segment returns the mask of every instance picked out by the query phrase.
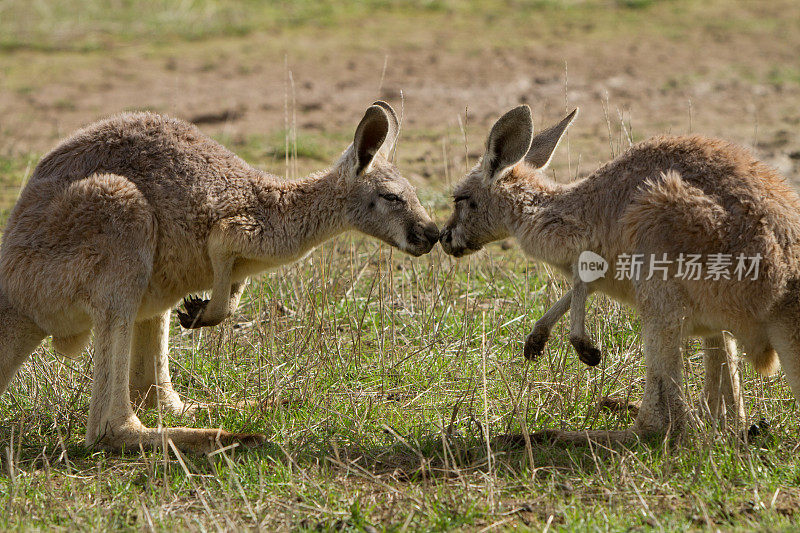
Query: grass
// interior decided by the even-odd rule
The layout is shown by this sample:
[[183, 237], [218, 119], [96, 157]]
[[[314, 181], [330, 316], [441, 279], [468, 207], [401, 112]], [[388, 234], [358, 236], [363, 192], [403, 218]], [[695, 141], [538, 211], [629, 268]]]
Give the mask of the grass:
[[337, 136], [327, 135], [315, 133], [280, 129], [268, 135], [252, 135], [241, 138], [223, 134], [216, 137], [218, 141], [248, 160], [269, 160], [271, 166], [276, 167], [288, 157], [300, 161], [305, 165], [311, 162], [317, 166], [328, 163], [334, 159], [337, 148], [346, 145], [348, 141]]
[[[660, 530], [793, 530], [800, 497], [797, 406], [782, 376], [762, 379], [745, 366], [744, 388], [749, 420], [770, 419], [770, 432], [750, 444], [702, 423], [682, 442], [642, 442], [625, 447], [509, 446], [502, 435], [546, 428], [619, 429], [631, 424], [629, 417], [600, 410], [597, 402], [607, 395], [640, 397], [645, 376], [636, 314], [600, 296], [592, 300], [587, 321], [592, 338], [605, 350], [602, 364], [591, 370], [579, 362], [567, 340], [566, 319], [557, 327], [543, 357], [532, 364], [522, 360], [522, 342], [534, 322], [568, 287], [545, 268], [529, 263], [516, 248], [494, 245], [475, 257], [456, 262], [437, 249], [430, 255], [414, 260], [362, 236], [344, 234], [297, 264], [283, 267], [250, 284], [235, 317], [215, 328], [186, 333], [174, 319], [170, 341], [173, 381], [185, 397], [230, 405], [242, 399], [278, 398], [278, 405], [265, 409], [223, 408], [191, 419], [141, 412], [145, 424], [190, 425], [266, 433], [270, 444], [256, 451], [226, 450], [211, 457], [178, 456], [172, 450], [114, 455], [82, 445], [91, 385], [91, 351], [77, 361], [60, 358], [45, 342], [0, 399], [0, 526], [1, 530], [281, 530], [328, 531], [496, 530], [631, 531]], [[219, 0], [116, 2], [112, 11], [95, 2], [25, 2], [0, 0], [0, 83], [22, 95], [38, 96], [41, 87], [115, 54], [206, 58], [199, 68], [211, 68], [250, 41], [236, 41], [249, 34], [267, 33], [256, 45], [283, 47], [296, 33], [310, 32], [334, 54], [374, 51], [375, 43], [355, 36], [385, 30], [401, 47], [428, 46], [430, 28], [442, 23], [457, 29], [452, 40], [435, 44], [447, 52], [561, 43], [578, 37], [590, 47], [634, 28], [643, 39], [658, 35], [677, 43], [689, 32], [780, 34], [795, 20], [768, 7], [738, 2], [733, 16], [723, 17], [727, 2], [669, 1], [474, 1], [267, 2]], [[229, 134], [222, 118], [215, 137], [254, 164], [280, 174], [302, 174], [331, 162], [352, 137], [352, 131], [264, 129], [262, 134]], [[403, 172], [421, 176], [420, 196], [439, 222], [448, 215], [448, 186], [464, 169], [462, 133], [453, 125], [429, 128], [404, 127], [399, 153]], [[5, 131], [0, 153], [0, 224], [5, 220], [27, 170], [41, 155], [25, 152], [24, 124]], [[720, 75], [750, 83], [765, 81], [792, 90], [798, 85], [796, 68], [765, 60], [762, 70], [723, 65], [702, 79]], [[685, 343], [685, 374], [688, 394], [696, 405], [704, 380], [698, 343]], [[628, 144], [615, 124], [601, 155], [603, 159]], [[690, 87], [698, 74], [675, 71], [665, 91]], [[484, 134], [469, 122], [469, 157], [473, 163]], [[635, 116], [634, 138], [658, 127], [647, 117]], [[573, 175], [583, 147], [587, 140], [576, 135], [571, 140]], [[71, 111], [73, 103], [67, 96], [54, 99], [54, 116]], [[567, 167], [559, 160], [555, 167], [563, 178]]]
[[[6, 476], [0, 482], [6, 506], [0, 517], [0, 528], [49, 527], [60, 524], [78, 528], [251, 528], [362, 529], [369, 524], [386, 530], [476, 528], [497, 524], [542, 528], [549, 524], [575, 530], [660, 526], [671, 529], [696, 525], [789, 527], [800, 484], [800, 467], [794, 457], [797, 427], [788, 390], [782, 380], [745, 376], [750, 416], [769, 415], [775, 426], [771, 436], [752, 446], [702, 428], [682, 444], [643, 443], [626, 449], [534, 446], [530, 451], [504, 448], [496, 437], [525, 427], [620, 428], [631, 421], [597, 411], [596, 402], [607, 394], [640, 395], [642, 367], [635, 317], [603, 299], [592, 304], [593, 336], [605, 346], [607, 356], [599, 369], [587, 369], [577, 362], [560, 329], [542, 360], [530, 365], [520, 357], [521, 341], [534, 320], [565, 287], [550, 284], [517, 253], [491, 249], [486, 256], [456, 264], [437, 252], [418, 261], [399, 256], [362, 238], [342, 238], [298, 265], [284, 268], [250, 287], [235, 320], [215, 329], [188, 334], [172, 328], [173, 375], [179, 390], [191, 397], [214, 402], [277, 396], [288, 403], [270, 410], [226, 411], [198, 417], [197, 424], [268, 433], [272, 443], [263, 450], [245, 453], [229, 451], [209, 459], [154, 452], [120, 457], [84, 449], [80, 440], [88, 406], [90, 360], [64, 361], [45, 347], [28, 363], [0, 406], [8, 423], [2, 430]], [[686, 376], [695, 398], [703, 380], [695, 345], [687, 348]], [[144, 422], [157, 424], [156, 413], [145, 413]], [[194, 422], [166, 416], [165, 424]]]
[[[278, 398], [280, 404], [268, 409], [219, 409], [188, 420], [164, 414], [164, 425], [186, 424], [267, 433], [271, 443], [257, 451], [227, 450], [207, 459], [160, 451], [119, 455], [88, 449], [81, 444], [89, 400], [91, 357], [66, 361], [45, 345], [26, 363], [7, 394], [0, 397], [2, 459], [0, 529], [216, 529], [392, 531], [502, 528], [583, 530], [660, 529], [791, 529], [800, 493], [800, 464], [796, 459], [798, 423], [791, 394], [782, 378], [762, 378], [745, 371], [746, 403], [752, 420], [765, 416], [773, 422], [770, 433], [751, 445], [702, 425], [681, 443], [644, 442], [627, 447], [509, 446], [501, 435], [548, 428], [624, 428], [631, 419], [599, 410], [596, 404], [606, 395], [641, 396], [644, 373], [636, 315], [602, 297], [593, 299], [589, 312], [590, 333], [604, 347], [604, 360], [598, 368], [583, 367], [566, 341], [566, 323], [559, 324], [541, 361], [526, 363], [521, 356], [522, 341], [537, 317], [567, 288], [515, 250], [494, 245], [476, 257], [457, 262], [436, 251], [416, 260], [357, 235], [346, 235], [326, 244], [302, 262], [284, 267], [249, 285], [235, 318], [214, 329], [184, 332], [173, 319], [171, 354], [175, 387], [189, 398], [226, 404], [245, 399]], [[689, 394], [697, 401], [704, 378], [697, 343], [686, 345], [685, 372]], [[441, 190], [429, 202], [442, 220], [447, 201]], [[158, 425], [158, 412], [140, 413], [145, 424]]]
[[[296, 29], [339, 29], [342, 25], [357, 26], [379, 22], [389, 17], [405, 31], [442, 22], [474, 25], [475, 20], [521, 28], [540, 36], [560, 40], [597, 36], [606, 38], [615, 35], [622, 26], [636, 27], [646, 25], [648, 30], [667, 33], [679, 39], [685, 30], [703, 25], [712, 30], [753, 30], [756, 23], [769, 35], [791, 28], [791, 21], [776, 7], [770, 9], [739, 1], [733, 11], [728, 1], [671, 0], [664, 2], [649, 0], [538, 0], [533, 2], [460, 0], [406, 0], [399, 2], [380, 0], [350, 2], [298, 0], [293, 2], [246, 0], [192, 0], [183, 2], [115, 0], [111, 3], [94, 1], [60, 0], [49, 2], [27, 2], [19, 0], [8, 0], [0, 4], [0, 50], [11, 51], [26, 50], [52, 52], [74, 51], [97, 52], [112, 47], [133, 43], [162, 44], [246, 35], [257, 32], [279, 33]], [[698, 16], [690, 27], [684, 23]], [[493, 34], [494, 44], [504, 44], [497, 41], [499, 36]]]

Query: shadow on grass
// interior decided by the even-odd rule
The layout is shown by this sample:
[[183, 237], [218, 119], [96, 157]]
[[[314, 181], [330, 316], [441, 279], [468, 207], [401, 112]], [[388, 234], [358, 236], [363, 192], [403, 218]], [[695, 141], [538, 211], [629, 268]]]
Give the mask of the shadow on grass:
[[503, 434], [490, 438], [488, 442], [477, 436], [458, 436], [444, 437], [441, 433], [407, 439], [393, 434], [394, 442], [386, 445], [367, 445], [355, 444], [340, 448], [329, 444], [311, 452], [316, 447], [308, 442], [302, 447], [306, 450], [292, 459], [300, 465], [307, 463], [319, 464], [321, 460], [333, 470], [351, 473], [360, 477], [377, 477], [388, 476], [398, 481], [418, 482], [428, 479], [444, 479], [477, 473], [491, 473], [513, 477], [535, 468], [544, 471], [566, 470], [588, 474], [595, 472], [599, 462], [619, 460], [620, 453], [643, 448], [651, 451], [659, 449], [664, 443], [658, 439], [635, 441], [610, 445], [595, 443], [588, 445], [559, 442], [548, 442], [545, 436], [535, 436], [527, 442], [522, 434]]
[[[598, 439], [585, 443], [553, 441], [551, 432], [541, 431], [530, 435], [527, 439], [520, 433], [506, 433], [485, 439], [480, 428], [466, 435], [436, 433], [405, 437], [385, 428], [383, 438], [389, 444], [361, 443], [364, 435], [349, 433], [345, 428], [329, 428], [326, 432], [292, 438], [269, 440], [256, 448], [226, 448], [223, 457], [218, 453], [210, 456], [181, 454], [181, 460], [194, 473], [206, 473], [214, 470], [214, 464], [229, 461], [251, 463], [281, 464], [292, 467], [328, 469], [338, 473], [366, 479], [389, 478], [394, 481], [414, 483], [438, 479], [451, 479], [478, 473], [492, 474], [511, 479], [535, 469], [538, 477], [551, 475], [555, 472], [590, 475], [619, 461], [622, 455], [642, 453], [653, 454], [665, 449], [665, 441], [658, 437], [610, 443]], [[53, 429], [59, 422], [54, 418], [48, 422], [39, 418], [35, 425], [9, 421], [0, 424], [0, 479], [8, 479], [11, 474], [9, 463], [22, 470], [48, 469], [57, 472], [91, 471], [98, 463], [115, 464], [119, 466], [140, 464], [163, 460], [164, 451], [132, 449], [120, 452], [87, 446], [74, 434], [61, 440]], [[686, 444], [669, 440], [667, 449], [679, 448]], [[760, 445], [767, 445], [773, 442], [766, 433]], [[176, 454], [170, 449], [168, 456], [174, 460]], [[69, 426], [83, 427], [77, 420]]]

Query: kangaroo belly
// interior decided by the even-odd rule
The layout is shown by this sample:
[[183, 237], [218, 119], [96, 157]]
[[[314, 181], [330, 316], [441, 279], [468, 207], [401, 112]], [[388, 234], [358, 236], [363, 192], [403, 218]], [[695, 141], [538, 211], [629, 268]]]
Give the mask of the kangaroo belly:
[[55, 351], [69, 358], [76, 358], [80, 356], [88, 344], [89, 343], [90, 331], [86, 329], [86, 331], [70, 336], [53, 336], [52, 343]]

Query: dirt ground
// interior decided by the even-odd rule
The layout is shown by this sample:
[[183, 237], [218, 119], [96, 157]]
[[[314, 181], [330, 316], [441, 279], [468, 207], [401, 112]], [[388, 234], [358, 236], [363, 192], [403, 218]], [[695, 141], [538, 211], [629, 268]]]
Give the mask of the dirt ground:
[[[609, 12], [596, 22], [582, 14], [573, 25], [568, 14], [554, 13], [561, 28], [544, 30], [530, 23], [442, 17], [381, 19], [370, 19], [345, 31], [340, 27], [299, 28], [190, 42], [111, 44], [104, 50], [86, 53], [21, 50], [5, 53], [0, 60], [0, 115], [3, 137], [0, 154], [11, 156], [42, 153], [75, 128], [109, 114], [132, 109], [149, 109], [196, 121], [206, 132], [241, 141], [249, 136], [285, 130], [287, 124], [317, 135], [339, 134], [341, 149], [367, 103], [379, 97], [403, 109], [405, 132], [399, 160], [410, 173], [432, 178], [443, 174], [443, 144], [449, 144], [454, 164], [463, 169], [464, 138], [460, 128], [466, 114], [468, 150], [477, 157], [488, 124], [508, 108], [523, 101], [533, 106], [537, 126], [554, 121], [566, 107], [581, 106], [582, 114], [571, 132], [569, 160], [562, 154], [559, 164], [583, 175], [627, 144], [627, 133], [637, 140], [654, 134], [694, 132], [723, 137], [757, 148], [758, 153], [794, 180], [800, 158], [800, 74], [797, 63], [800, 40], [800, 8], [793, 2], [711, 3], [680, 19], [657, 11], [643, 23]], [[705, 17], [693, 26], [684, 23], [690, 17]], [[754, 13], [771, 23], [752, 21]], [[548, 27], [547, 15], [537, 24]]]

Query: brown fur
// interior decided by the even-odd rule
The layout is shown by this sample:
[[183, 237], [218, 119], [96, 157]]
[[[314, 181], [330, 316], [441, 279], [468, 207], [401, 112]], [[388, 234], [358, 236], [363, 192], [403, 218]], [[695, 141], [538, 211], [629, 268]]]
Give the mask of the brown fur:
[[179, 413], [193, 409], [182, 402], [170, 383], [167, 354], [170, 309], [187, 293], [213, 289], [210, 301], [189, 301], [180, 322], [187, 327], [213, 326], [234, 312], [249, 276], [297, 259], [323, 241], [347, 229], [359, 229], [417, 256], [428, 252], [438, 239], [437, 229], [420, 204], [412, 187], [386, 158], [396, 138], [399, 125], [392, 109], [381, 101], [370, 107], [356, 130], [355, 141], [332, 169], [289, 183], [251, 167], [189, 123], [149, 113], [124, 114], [90, 125], [63, 142], [40, 161], [10, 216], [0, 252], [0, 394], [18, 368], [45, 335], [53, 335], [56, 349], [75, 356], [87, 343], [90, 329], [95, 333], [94, 377], [86, 441], [116, 448], [160, 445], [167, 435], [180, 449], [205, 452], [217, 442], [261, 442], [262, 436], [235, 436], [221, 430], [173, 428], [165, 432], [143, 427], [131, 408], [131, 398], [152, 405], [157, 397], [163, 408]]
[[[549, 263], [575, 281], [578, 254], [591, 250], [610, 262], [606, 276], [586, 285], [589, 291], [599, 290], [636, 308], [640, 312], [647, 373], [643, 403], [634, 430], [639, 433], [662, 433], [683, 428], [687, 407], [682, 388], [681, 337], [698, 336], [705, 338], [707, 375], [706, 398], [713, 412], [719, 413], [720, 397], [738, 419], [743, 415], [734, 345], [723, 339], [722, 331], [730, 331], [741, 343], [747, 358], [762, 372], [776, 371], [779, 357], [795, 396], [800, 399], [800, 274], [800, 198], [776, 171], [753, 158], [747, 151], [728, 142], [696, 136], [661, 136], [639, 143], [586, 178], [567, 185], [554, 183], [543, 174], [542, 168], [518, 155], [518, 141], [514, 141], [512, 163], [490, 175], [482, 162], [454, 188], [459, 201], [441, 236], [444, 250], [457, 256], [474, 251], [492, 240], [513, 235], [530, 257]], [[686, 280], [674, 277], [679, 253], [762, 255], [758, 280], [737, 280], [730, 266], [731, 280]], [[654, 255], [660, 260], [664, 252], [673, 263], [666, 281], [658, 273], [648, 281], [646, 264], [639, 280], [614, 280], [616, 260], [622, 253]], [[530, 152], [542, 153], [542, 143], [554, 150], [558, 143], [551, 138], [534, 138], [526, 112], [501, 118], [510, 123], [503, 129], [530, 141]], [[566, 305], [555, 305], [552, 316], [563, 314]], [[503, 139], [495, 139], [486, 146], [503, 146]]]

